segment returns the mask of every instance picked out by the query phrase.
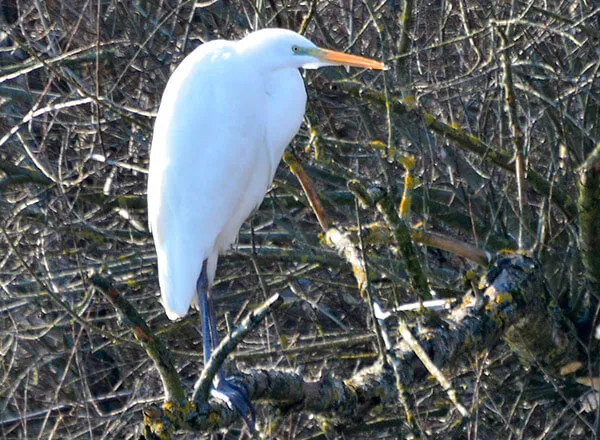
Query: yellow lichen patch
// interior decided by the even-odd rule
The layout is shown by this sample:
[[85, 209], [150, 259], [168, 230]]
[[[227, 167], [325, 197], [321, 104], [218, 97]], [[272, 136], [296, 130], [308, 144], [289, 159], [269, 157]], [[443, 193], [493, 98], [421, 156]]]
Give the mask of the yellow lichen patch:
[[197, 410], [197, 406], [193, 401], [189, 400], [188, 401], [184, 407], [184, 411], [186, 415], [187, 416], [191, 411], [191, 413], [195, 413]]
[[461, 308], [468, 307], [472, 305], [473, 301], [472, 297], [469, 295], [464, 295], [460, 306]]
[[330, 241], [326, 233], [321, 232], [319, 233], [318, 233], [317, 237], [320, 243], [324, 245], [329, 245]]
[[315, 139], [314, 144], [313, 142], [314, 148], [314, 157], [316, 161], [321, 161], [323, 157], [322, 150], [322, 149], [319, 142]]
[[410, 211], [411, 207], [411, 198], [407, 197], [402, 199], [400, 205], [400, 210], [399, 208], [400, 213], [400, 217], [405, 218], [407, 217]]
[[357, 384], [355, 383], [353, 379], [348, 379], [343, 381], [343, 382], [346, 386], [346, 387], [350, 389], [352, 393], [356, 393]]
[[405, 187], [408, 189], [414, 189], [420, 182], [420, 180], [415, 176], [411, 174], [406, 176], [405, 181]]
[[208, 416], [208, 421], [211, 426], [215, 426], [216, 427], [220, 425], [220, 416], [219, 414], [215, 412], [211, 412]]
[[486, 288], [488, 285], [488, 283], [486, 275], [485, 274], [481, 276], [479, 280], [478, 288], [482, 290]]
[[436, 119], [433, 115], [429, 113], [425, 113], [423, 116], [427, 125], [430, 126], [436, 121]]
[[299, 162], [293, 154], [289, 152], [285, 152], [283, 156], [283, 159], [290, 169], [296, 175], [300, 166]]
[[412, 191], [418, 182], [418, 179], [411, 174], [411, 170], [415, 167], [415, 162], [414, 157], [410, 156], [407, 156], [407, 160], [404, 164], [406, 168], [407, 172], [405, 176], [405, 185], [403, 194], [399, 209], [400, 217], [407, 218], [410, 212], [411, 208], [412, 195]]
[[165, 431], [165, 428], [163, 423], [161, 422], [157, 423], [154, 423], [152, 427], [153, 432], [159, 434]]
[[465, 273], [464, 277], [465, 281], [474, 282], [478, 280], [479, 279], [479, 275], [475, 271], [471, 270], [467, 270]]
[[363, 268], [358, 266], [359, 265], [353, 265], [353, 273], [357, 282], [361, 297], [365, 298], [364, 297], [365, 293], [366, 281], [366, 276], [365, 272]]
[[403, 99], [403, 103], [410, 109], [413, 110], [417, 107], [416, 103], [416, 99], [414, 95], [408, 95]]
[[452, 122], [449, 126], [455, 130], [459, 130], [461, 129], [460, 124], [456, 121]]
[[166, 400], [163, 405], [163, 408], [167, 411], [173, 411], [176, 407], [178, 405], [174, 402], [167, 400]]
[[151, 418], [147, 415], [144, 413], [143, 415], [143, 419], [144, 425], [149, 425], [151, 421]]
[[386, 149], [387, 144], [382, 141], [378, 140], [374, 140], [369, 143], [369, 146], [373, 148], [378, 150], [382, 150]]
[[402, 164], [407, 171], [413, 171], [416, 165], [416, 160], [415, 156], [404, 154], [406, 155], [402, 155], [399, 159], [399, 162]]
[[[148, 430], [154, 434], [155, 438], [162, 439], [166, 440], [171, 438], [174, 431], [173, 425], [169, 424], [165, 424], [161, 419], [161, 414], [157, 414], [154, 410], [151, 409], [147, 412], [147, 408], [144, 412], [144, 423]], [[160, 412], [157, 408], [155, 409]]]
[[506, 294], [500, 294], [496, 296], [495, 302], [498, 304], [500, 304], [513, 301], [513, 297], [512, 294], [508, 293], [504, 293]]
[[333, 425], [327, 421], [322, 421], [321, 424], [321, 429], [327, 438], [335, 438], [335, 429]]
[[170, 420], [174, 426], [180, 426], [184, 424], [191, 409], [196, 407], [192, 402], [187, 402], [184, 404], [180, 404], [176, 402], [166, 400], [163, 405], [164, 416]]

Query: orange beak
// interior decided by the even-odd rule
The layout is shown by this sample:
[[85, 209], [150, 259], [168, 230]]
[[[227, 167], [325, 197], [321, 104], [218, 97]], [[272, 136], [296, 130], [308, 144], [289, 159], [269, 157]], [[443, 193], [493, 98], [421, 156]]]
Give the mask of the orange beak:
[[388, 68], [384, 63], [371, 59], [355, 55], [319, 48], [314, 55], [321, 60], [338, 65], [344, 65], [363, 68], [381, 70], [387, 70]]

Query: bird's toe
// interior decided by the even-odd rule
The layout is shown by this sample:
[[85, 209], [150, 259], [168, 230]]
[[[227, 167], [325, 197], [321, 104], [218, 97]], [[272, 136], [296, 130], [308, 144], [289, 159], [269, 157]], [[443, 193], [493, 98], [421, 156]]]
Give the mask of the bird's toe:
[[256, 415], [254, 406], [250, 400], [246, 389], [242, 386], [237, 385], [230, 379], [220, 380], [216, 388], [211, 389], [211, 394], [213, 397], [223, 401], [232, 409], [242, 416], [251, 433], [255, 433], [255, 425]]

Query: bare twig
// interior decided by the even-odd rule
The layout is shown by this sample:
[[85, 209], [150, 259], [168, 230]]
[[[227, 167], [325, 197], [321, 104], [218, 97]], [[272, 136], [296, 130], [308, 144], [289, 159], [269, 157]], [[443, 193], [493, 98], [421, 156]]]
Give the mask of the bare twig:
[[456, 392], [449, 380], [445, 377], [439, 368], [434, 363], [421, 346], [417, 340], [412, 334], [405, 321], [402, 317], [399, 317], [399, 331], [402, 337], [409, 345], [413, 351], [423, 363], [429, 372], [435, 377], [460, 413], [462, 417], [468, 418], [469, 414], [465, 407], [458, 400]]
[[211, 355], [209, 362], [205, 365], [199, 378], [194, 387], [192, 398], [193, 401], [207, 402], [213, 381], [216, 374], [225, 360], [235, 349], [245, 336], [258, 326], [267, 315], [284, 301], [277, 293], [269, 298], [260, 306], [255, 309], [246, 316], [232, 332], [225, 337]]
[[512, 73], [510, 43], [509, 38], [502, 29], [496, 28], [501, 38], [501, 47], [500, 56], [502, 61], [503, 71], [503, 79], [505, 95], [505, 102], [511, 131], [513, 147], [513, 152], [515, 160], [515, 171], [518, 193], [519, 214], [521, 220], [519, 223], [519, 249], [526, 249], [525, 236], [525, 230], [528, 230], [530, 226], [529, 203], [527, 194], [525, 161], [523, 140], [524, 136], [518, 120], [517, 109], [517, 98], [515, 94]]
[[[432, 114], [411, 109], [398, 98], [391, 99], [393, 113], [400, 115], [406, 115], [410, 114], [419, 116], [431, 130], [440, 135], [444, 135], [455, 142], [459, 146], [479, 155], [484, 161], [495, 165], [505, 170], [515, 173], [515, 167], [511, 163], [511, 156], [487, 144], [477, 137], [442, 122]], [[541, 175], [533, 170], [529, 170], [527, 178], [535, 191], [552, 199], [569, 218], [576, 216], [577, 209], [574, 202], [560, 185], [550, 182]], [[348, 93], [382, 106], [386, 103], [385, 98], [377, 91], [351, 83], [340, 83]]]

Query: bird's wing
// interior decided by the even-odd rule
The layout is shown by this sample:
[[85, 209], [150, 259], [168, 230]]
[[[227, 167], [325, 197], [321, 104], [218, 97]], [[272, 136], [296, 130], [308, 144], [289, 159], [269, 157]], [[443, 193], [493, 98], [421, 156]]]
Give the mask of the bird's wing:
[[[257, 188], [253, 176], [259, 168], [259, 174], [271, 173], [270, 166], [264, 171], [259, 164], [269, 161], [265, 157], [265, 95], [257, 89], [253, 71], [243, 72], [244, 66], [235, 64], [235, 54], [225, 45], [201, 52], [199, 48], [183, 62], [173, 75], [166, 88], [156, 121], [151, 154], [148, 187], [149, 223], [153, 233], [157, 252], [162, 301], [171, 320], [185, 315], [194, 296], [196, 283], [204, 260], [212, 254], [217, 240], [223, 240], [222, 234], [246, 199], [263, 199], [265, 188]], [[237, 229], [249, 213], [246, 212]]]
[[[303, 81], [298, 70], [291, 68], [260, 73], [261, 81], [253, 86], [262, 94], [260, 119], [265, 128], [264, 132], [265, 137], [254, 147], [256, 151], [255, 162], [244, 164], [252, 169], [244, 196], [239, 200], [239, 204], [233, 211], [232, 215], [220, 234], [217, 243], [218, 250], [223, 250], [233, 243], [241, 226], [251, 212], [260, 205], [266, 192], [271, 184], [276, 170], [286, 147], [296, 134], [301, 124], [305, 109], [306, 101], [306, 93]], [[248, 105], [254, 105], [254, 101], [247, 100]]]

